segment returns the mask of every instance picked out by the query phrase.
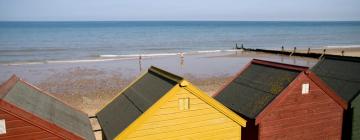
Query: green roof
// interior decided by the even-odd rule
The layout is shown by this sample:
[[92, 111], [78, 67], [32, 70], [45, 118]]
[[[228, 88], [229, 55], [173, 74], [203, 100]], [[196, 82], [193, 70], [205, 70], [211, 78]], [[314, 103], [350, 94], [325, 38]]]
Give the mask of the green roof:
[[[282, 64], [259, 60], [253, 60], [248, 67], [245, 68], [240, 74], [215, 96], [215, 99], [222, 103], [226, 106], [239, 114], [248, 118], [253, 119], [284, 89], [299, 75], [302, 71], [298, 69], [293, 69], [289, 67], [297, 67], [297, 66]], [[266, 63], [255, 63], [258, 61]], [[307, 69], [302, 67], [298, 67], [301, 69]], [[280, 65], [284, 66], [278, 67]]]
[[325, 56], [310, 70], [312, 71], [319, 77], [329, 86], [335, 91], [337, 95], [344, 99], [345, 101], [349, 102], [356, 97], [360, 90], [360, 58], [358, 57]]
[[12, 85], [5, 83], [2, 88], [9, 88], [6, 90], [0, 90], [5, 92], [0, 93], [0, 99], [18, 107], [23, 110], [33, 114], [38, 117], [56, 125], [68, 131], [86, 139], [91, 140], [95, 139], [90, 122], [86, 114], [73, 108], [51, 96], [45, 93], [33, 86], [21, 80], [14, 75], [7, 83], [13, 82]]
[[101, 110], [96, 114], [98, 120], [103, 132], [105, 139], [114, 139], [118, 135], [124, 130], [143, 113], [148, 109], [155, 103], [164, 95], [178, 83], [182, 80], [182, 78], [167, 72], [155, 67], [151, 67], [147, 72], [132, 84], [123, 91], [113, 100]]

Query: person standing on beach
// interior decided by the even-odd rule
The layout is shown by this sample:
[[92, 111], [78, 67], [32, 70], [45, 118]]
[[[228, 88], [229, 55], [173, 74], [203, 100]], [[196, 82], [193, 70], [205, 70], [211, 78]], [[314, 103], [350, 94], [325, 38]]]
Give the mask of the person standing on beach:
[[184, 62], [184, 53], [182, 52], [179, 53], [180, 59], [180, 65], [183, 66]]
[[141, 65], [142, 57], [140, 53], [139, 58], [139, 70], [141, 74], [142, 68], [142, 63]]

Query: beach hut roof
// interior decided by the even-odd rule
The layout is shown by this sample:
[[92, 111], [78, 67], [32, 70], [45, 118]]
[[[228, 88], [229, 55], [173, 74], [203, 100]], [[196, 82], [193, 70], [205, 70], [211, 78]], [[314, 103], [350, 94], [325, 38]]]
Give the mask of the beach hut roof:
[[235, 76], [233, 80], [229, 83], [216, 94], [215, 93], [214, 98], [228, 107], [239, 114], [251, 119], [255, 119], [255, 118], [274, 98], [296, 78], [301, 72], [307, 69], [307, 67], [298, 66], [267, 61], [261, 60], [253, 59], [246, 67]]
[[[69, 132], [72, 133], [81, 138], [90, 140], [95, 139], [90, 122], [88, 118], [87, 114], [73, 108], [57, 99], [53, 96], [49, 94], [42, 91], [36, 87], [32, 85], [13, 75], [8, 81], [1, 85], [0, 90], [0, 98], [1, 102], [5, 102], [7, 105], [14, 106], [24, 111], [15, 111], [18, 109], [13, 109], [7, 110], [13, 113], [18, 115], [20, 117], [25, 117], [24, 112], [26, 114], [30, 113], [34, 116], [38, 117], [41, 119], [29, 118], [25, 118], [34, 123], [44, 127], [43, 120], [49, 123], [48, 125], [51, 130], [47, 131], [53, 131], [59, 127], [63, 130], [64, 129]], [[41, 122], [38, 123], [34, 122], [37, 120]], [[53, 126], [54, 123], [57, 126]]]
[[[307, 70], [303, 72], [296, 78], [302, 77], [300, 76], [305, 76], [310, 80], [323, 91], [325, 92], [322, 92], [332, 99], [340, 106], [344, 109], [347, 109], [348, 107], [348, 106], [345, 100], [344, 101], [341, 97], [337, 96], [335, 92], [328, 87], [328, 85], [321, 80], [316, 74], [308, 70]], [[276, 107], [276, 105], [280, 103], [282, 101], [287, 98], [287, 96], [291, 95], [292, 93], [290, 92], [292, 87], [290, 86], [288, 87], [287, 87], [282, 91], [283, 93], [275, 98], [274, 99], [270, 104], [266, 106], [262, 112], [260, 112], [256, 119], [255, 123], [257, 124], [261, 122], [262, 118], [267, 114], [271, 112], [271, 109]], [[291, 84], [295, 84], [297, 83], [293, 83]]]
[[105, 136], [105, 139], [113, 139], [117, 137], [121, 133], [133, 124], [135, 124], [131, 126], [137, 126], [141, 122], [138, 118], [147, 116], [151, 116], [152, 111], [148, 112], [150, 110], [160, 109], [160, 106], [154, 106], [158, 103], [166, 101], [165, 95], [175, 95], [171, 91], [179, 87], [186, 89], [191, 91], [191, 93], [200, 98], [207, 103], [211, 105], [230, 118], [244, 127], [246, 126], [246, 121], [218, 102], [193, 86], [183, 78], [160, 69], [152, 66], [148, 70], [148, 71], [141, 76], [132, 83], [126, 88], [117, 96], [111, 101], [96, 113], [97, 118]]
[[[99, 111], [96, 115], [106, 137], [110, 139], [114, 138], [141, 115], [172, 88], [179, 82], [183, 79], [182, 78], [162, 70], [155, 67], [151, 67], [148, 72], [141, 76], [136, 80], [128, 87], [122, 91], [120, 95], [108, 103], [104, 108]], [[119, 112], [121, 109], [121, 115], [114, 115], [115, 112]]]
[[345, 100], [345, 101], [350, 102], [360, 93], [360, 58], [358, 57], [331, 56], [325, 56], [310, 70], [313, 71], [319, 77], [330, 87], [334, 90], [336, 94]]

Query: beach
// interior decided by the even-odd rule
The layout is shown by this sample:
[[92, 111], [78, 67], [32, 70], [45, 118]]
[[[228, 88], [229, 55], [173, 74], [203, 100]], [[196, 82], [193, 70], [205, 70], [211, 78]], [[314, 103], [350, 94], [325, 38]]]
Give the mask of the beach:
[[143, 57], [141, 60], [135, 59], [93, 62], [62, 63], [42, 64], [0, 65], [0, 81], [3, 82], [13, 74], [15, 74], [21, 78], [29, 82], [54, 95], [68, 104], [85, 112], [91, 116], [93, 116], [99, 108], [112, 99], [118, 93], [139, 75], [147, 70], [151, 66], [156, 66], [181, 76], [187, 79], [206, 92], [211, 95], [215, 92], [228, 81], [252, 59], [260, 59], [305, 66], [313, 66], [317, 61], [317, 59], [297, 57], [293, 57], [253, 52], [234, 51], [232, 52], [216, 52], [184, 55], [183, 59], [177, 55], [171, 56]]
[[[41, 64], [5, 65], [0, 65], [0, 81], [3, 82], [13, 74], [15, 74], [21, 78], [35, 85], [58, 98], [62, 101], [86, 113], [90, 116], [94, 116], [97, 111], [119, 93], [137, 77], [143, 73], [151, 66], [156, 66], [183, 77], [191, 82], [205, 92], [210, 96], [215, 93], [230, 80], [238, 72], [249, 62], [253, 59], [259, 59], [310, 67], [314, 65], [319, 59], [293, 56], [289, 56], [247, 51], [236, 50], [224, 52], [212, 52], [193, 54], [186, 54], [183, 58], [178, 55], [149, 57], [144, 57], [140, 59], [123, 59], [107, 61], [89, 62], [79, 62], [73, 63], [65, 62], [61, 63]], [[327, 51], [336, 54], [343, 49], [352, 54], [360, 54], [360, 48], [328, 48]], [[99, 129], [97, 122], [92, 120], [94, 129]], [[98, 133], [96, 137], [100, 137]]]
[[[214, 94], [222, 86], [228, 81], [252, 59], [261, 59], [284, 63], [310, 67], [316, 63], [319, 59], [280, 55], [254, 52], [234, 51], [232, 52], [216, 52], [184, 55], [183, 60], [179, 55], [169, 56], [145, 57], [141, 59], [116, 60], [112, 61], [89, 62], [42, 64], [5, 65], [0, 65], [0, 82], [5, 82], [13, 73], [27, 81], [54, 95], [63, 101], [76, 108], [85, 112], [91, 116], [93, 116], [99, 108], [108, 102], [137, 77], [147, 70], [151, 66], [156, 66], [181, 76], [188, 80], [210, 95]], [[355, 56], [359, 56], [360, 48], [328, 48], [327, 52], [337, 54], [343, 49]]]

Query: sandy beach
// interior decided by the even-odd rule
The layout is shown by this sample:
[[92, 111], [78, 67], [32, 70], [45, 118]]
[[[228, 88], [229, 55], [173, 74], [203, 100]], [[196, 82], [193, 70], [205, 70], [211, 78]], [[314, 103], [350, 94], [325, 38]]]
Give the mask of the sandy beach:
[[[145, 57], [141, 61], [135, 59], [93, 62], [65, 63], [51, 64], [37, 64], [15, 65], [0, 65], [0, 81], [3, 82], [13, 74], [15, 74], [27, 81], [54, 95], [66, 103], [86, 113], [92, 117], [102, 106], [108, 102], [133, 80], [152, 65], [162, 68], [178, 75], [182, 76], [206, 92], [210, 95], [214, 94], [216, 91], [228, 81], [252, 59], [260, 59], [298, 65], [312, 67], [319, 59], [290, 56], [278, 55], [264, 53], [252, 52], [235, 51], [233, 52], [220, 52], [197, 54], [188, 54], [182, 59], [178, 56]], [[334, 54], [341, 54], [341, 50], [345, 50], [348, 55], [360, 56], [360, 48], [328, 48], [327, 52]], [[94, 129], [99, 129], [97, 123], [93, 119]], [[321, 49], [312, 51], [322, 51]], [[298, 50], [302, 52], [307, 50]]]
[[188, 54], [182, 59], [178, 56], [145, 57], [140, 61], [136, 59], [92, 62], [65, 63], [47, 64], [2, 65], [0, 65], [0, 82], [5, 82], [13, 73], [29, 82], [54, 95], [70, 105], [83, 111], [93, 117], [98, 108], [106, 103], [138, 76], [146, 70], [152, 65], [162, 68], [166, 70], [184, 77], [206, 92], [210, 95], [216, 92], [219, 88], [252, 59], [261, 59], [312, 67], [317, 61], [317, 59], [286, 56], [252, 52], [233, 51], [235, 52], [220, 52], [196, 54]]

